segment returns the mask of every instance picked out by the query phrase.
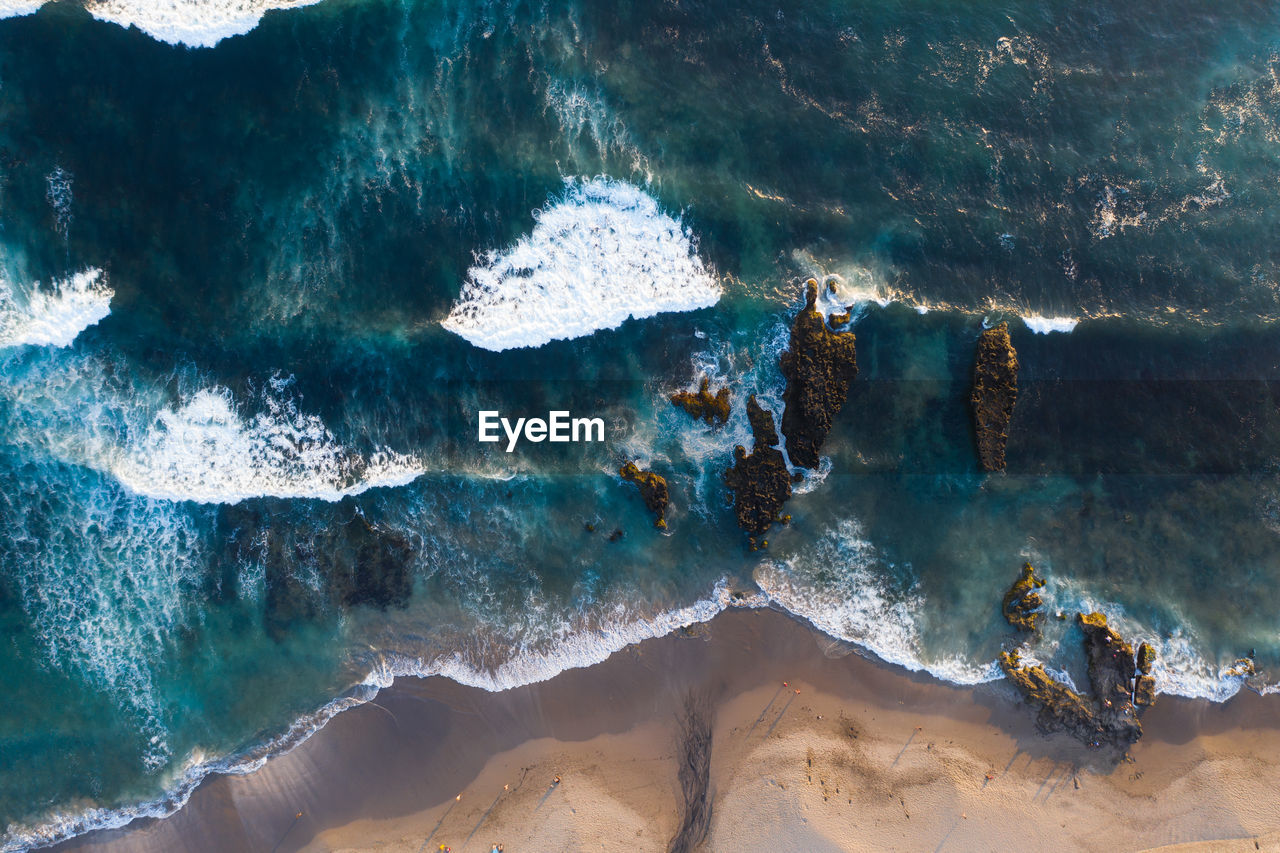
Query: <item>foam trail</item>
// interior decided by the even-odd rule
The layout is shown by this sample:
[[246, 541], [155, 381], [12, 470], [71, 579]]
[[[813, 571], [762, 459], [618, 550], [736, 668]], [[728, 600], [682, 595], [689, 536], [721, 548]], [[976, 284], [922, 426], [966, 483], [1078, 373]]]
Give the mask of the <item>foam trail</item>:
[[[158, 41], [191, 47], [212, 47], [223, 39], [249, 32], [257, 26], [265, 12], [275, 9], [292, 9], [315, 4], [320, 0], [87, 0], [85, 7], [95, 18], [127, 28], [133, 25]], [[34, 13], [44, 4], [45, 0], [0, 0], [0, 19]]]
[[200, 390], [178, 408], [161, 410], [143, 436], [132, 445], [109, 455], [104, 467], [132, 491], [154, 498], [205, 503], [234, 503], [254, 497], [311, 498], [334, 501], [377, 487], [405, 485], [424, 471], [411, 457], [383, 449], [365, 457], [342, 446], [318, 417], [300, 412], [291, 404], [269, 396], [265, 398], [266, 410], [247, 420], [240, 416], [229, 391], [217, 387]]
[[547, 680], [566, 670], [595, 665], [626, 646], [707, 621], [729, 607], [761, 607], [768, 604], [762, 595], [734, 598], [726, 580], [721, 578], [708, 596], [686, 607], [633, 619], [620, 604], [594, 627], [579, 627], [558, 634], [549, 647], [540, 650], [524, 649], [493, 669], [475, 666], [456, 654], [429, 661], [414, 657], [381, 654], [370, 662], [370, 669], [364, 680], [314, 713], [300, 718], [283, 734], [231, 757], [210, 759], [198, 754], [192, 755], [170, 781], [166, 795], [138, 805], [115, 809], [92, 808], [81, 812], [65, 811], [52, 814], [40, 825], [10, 826], [0, 844], [0, 853], [17, 853], [35, 846], [46, 846], [98, 829], [120, 828], [139, 818], [165, 818], [182, 808], [203, 779], [212, 774], [244, 775], [258, 770], [271, 758], [289, 752], [325, 726], [336, 714], [375, 699], [381, 689], [390, 688], [396, 678], [440, 676], [494, 692]]
[[34, 448], [38, 453], [108, 474], [137, 495], [174, 502], [233, 503], [256, 497], [338, 500], [373, 488], [405, 485], [426, 471], [418, 459], [378, 446], [356, 449], [343, 444], [318, 416], [300, 411], [289, 393], [291, 380], [277, 377], [253, 399], [255, 413], [247, 415], [229, 390], [220, 386], [182, 382], [188, 388], [175, 405], [163, 385], [138, 376], [133, 366], [90, 354], [43, 349], [14, 353], [0, 382], [0, 427], [10, 441]]
[[[7, 551], [2, 564], [6, 573], [15, 578], [21, 601], [50, 664], [113, 696], [136, 716], [148, 743], [142, 760], [147, 770], [156, 771], [170, 760], [166, 714], [153, 673], [153, 661], [162, 655], [166, 639], [187, 617], [191, 596], [201, 577], [205, 561], [194, 519], [174, 506], [128, 495], [98, 474], [56, 464], [43, 469], [57, 474], [53, 490], [74, 503], [71, 511], [50, 516], [46, 504], [31, 500], [15, 501], [5, 519], [12, 536], [24, 545]], [[27, 488], [46, 488], [50, 483], [37, 481]]]
[[1071, 332], [1080, 322], [1077, 318], [1069, 317], [1046, 317], [1038, 315], [1028, 315], [1021, 318], [1028, 329], [1037, 334], [1046, 334], [1054, 332], [1067, 333]]
[[25, 345], [68, 347], [84, 329], [96, 324], [108, 316], [114, 292], [106, 283], [102, 269], [91, 268], [78, 273], [67, 279], [54, 281], [51, 289], [45, 290], [37, 284], [25, 298], [8, 282], [0, 277], [0, 348]]
[[727, 580], [721, 578], [709, 595], [687, 606], [646, 616], [635, 616], [622, 604], [615, 605], [590, 626], [563, 626], [549, 644], [518, 648], [514, 654], [494, 667], [479, 666], [458, 652], [432, 660], [408, 657], [381, 658], [366, 682], [385, 688], [397, 677], [412, 676], [417, 677], [442, 676], [466, 685], [497, 692], [548, 680], [567, 670], [588, 667], [602, 662], [618, 651], [646, 640], [661, 637], [692, 625], [704, 623], [730, 607], [762, 607], [768, 603], [762, 595], [734, 599]]
[[923, 602], [916, 590], [894, 591], [873, 568], [880, 559], [872, 543], [864, 539], [858, 523], [846, 519], [805, 552], [783, 561], [764, 561], [755, 571], [756, 582], [772, 602], [801, 617], [830, 636], [851, 642], [874, 652], [880, 659], [912, 671], [925, 671], [945, 681], [960, 684], [974, 684], [1002, 677], [994, 662], [979, 666], [958, 657], [931, 661], [923, 660], [919, 627]]
[[563, 199], [536, 213], [534, 229], [506, 251], [488, 253], [481, 264], [471, 268], [458, 300], [442, 325], [475, 345], [493, 351], [540, 346], [557, 339], [572, 339], [617, 326], [629, 318], [646, 318], [663, 312], [688, 311], [715, 305], [722, 289], [696, 254], [688, 231], [676, 220], [662, 212], [655, 200], [633, 185], [599, 177], [586, 183], [571, 182]]
[[[1263, 693], [1274, 692], [1275, 685], [1263, 685], [1260, 679], [1251, 679], [1237, 668], [1238, 660], [1224, 662], [1205, 650], [1204, 645], [1184, 619], [1174, 616], [1175, 628], [1166, 631], [1139, 620], [1119, 604], [1098, 599], [1078, 587], [1073, 581], [1050, 578], [1045, 594], [1047, 611], [1059, 610], [1072, 614], [1079, 612], [1102, 612], [1107, 618], [1108, 624], [1136, 648], [1142, 642], [1148, 642], [1157, 653], [1152, 673], [1158, 693], [1225, 702], [1247, 685]], [[1053, 641], [1061, 643], [1061, 635]]]

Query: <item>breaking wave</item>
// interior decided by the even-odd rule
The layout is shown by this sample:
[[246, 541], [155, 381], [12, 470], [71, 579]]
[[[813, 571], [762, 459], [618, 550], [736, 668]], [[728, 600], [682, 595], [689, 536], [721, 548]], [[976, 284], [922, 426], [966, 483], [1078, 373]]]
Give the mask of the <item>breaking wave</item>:
[[404, 485], [425, 472], [420, 462], [411, 456], [376, 446], [361, 451], [342, 442], [318, 416], [300, 410], [291, 391], [291, 379], [277, 377], [251, 399], [253, 414], [224, 387], [199, 380], [183, 382], [188, 388], [175, 403], [161, 384], [139, 376], [128, 366], [98, 356], [38, 352], [9, 362], [10, 373], [0, 382], [1, 424], [11, 440], [52, 457], [108, 474], [136, 494], [160, 500], [205, 503], [235, 503], [255, 497], [295, 498], [334, 501], [374, 488]]
[[958, 657], [928, 661], [923, 656], [919, 626], [924, 602], [915, 588], [896, 589], [876, 567], [882, 561], [874, 546], [864, 538], [858, 523], [847, 519], [799, 555], [781, 561], [767, 560], [755, 570], [755, 580], [771, 601], [830, 635], [868, 649], [881, 659], [911, 671], [925, 671], [938, 678], [958, 684], [974, 684], [1002, 677], [994, 661], [981, 666]]
[[[95, 18], [127, 28], [133, 26], [157, 40], [171, 44], [192, 47], [212, 47], [223, 39], [248, 32], [256, 27], [266, 12], [277, 9], [291, 9], [315, 4], [321, 0], [87, 0], [85, 7]], [[35, 13], [47, 0], [0, 0], [0, 19]]]
[[664, 312], [690, 311], [715, 305], [722, 289], [696, 253], [689, 232], [679, 221], [664, 213], [654, 199], [633, 185], [601, 177], [583, 183], [571, 182], [563, 198], [536, 213], [533, 230], [503, 252], [489, 252], [478, 265], [471, 268], [456, 304], [441, 325], [477, 346], [493, 351], [540, 346], [556, 339], [572, 339], [617, 326], [629, 318], [646, 318]]
[[63, 280], [55, 280], [50, 288], [44, 289], [38, 283], [25, 294], [0, 276], [0, 348], [25, 345], [65, 347], [70, 345], [80, 333], [108, 316], [114, 292], [107, 284], [102, 269], [90, 268]]
[[1039, 334], [1046, 334], [1055, 332], [1066, 333], [1073, 331], [1080, 321], [1073, 317], [1046, 317], [1038, 315], [1031, 315], [1020, 318], [1030, 331]]
[[381, 448], [366, 457], [343, 446], [318, 417], [300, 412], [293, 404], [273, 396], [265, 396], [266, 410], [246, 419], [240, 415], [230, 391], [217, 387], [200, 390], [179, 407], [160, 411], [144, 435], [133, 445], [113, 454], [106, 467], [120, 482], [139, 494], [170, 500], [209, 503], [234, 503], [254, 497], [311, 498], [334, 501], [377, 487], [405, 485], [421, 474], [423, 469], [409, 456]]

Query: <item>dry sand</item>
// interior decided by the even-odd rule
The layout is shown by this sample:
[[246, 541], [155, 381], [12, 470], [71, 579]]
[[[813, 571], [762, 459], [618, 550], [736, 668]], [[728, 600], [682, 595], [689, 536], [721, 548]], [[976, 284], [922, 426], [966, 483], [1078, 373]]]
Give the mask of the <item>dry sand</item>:
[[402, 680], [372, 703], [340, 715], [310, 740], [249, 776], [212, 778], [198, 789], [185, 809], [168, 819], [90, 835], [63, 846], [74, 850], [295, 850], [487, 851], [500, 842], [506, 851], [662, 851], [676, 832], [681, 812], [678, 712], [690, 690], [704, 697], [714, 716], [710, 787], [712, 811], [707, 850], [759, 851], [894, 850], [1280, 850], [1280, 700], [1245, 693], [1222, 705], [1164, 697], [1143, 719], [1147, 734], [1126, 760], [1118, 761], [1060, 735], [1047, 737], [1001, 683], [964, 690], [862, 658], [785, 615], [770, 611], [730, 611], [698, 629], [632, 646], [599, 666], [564, 673], [547, 682], [493, 695], [440, 679]]

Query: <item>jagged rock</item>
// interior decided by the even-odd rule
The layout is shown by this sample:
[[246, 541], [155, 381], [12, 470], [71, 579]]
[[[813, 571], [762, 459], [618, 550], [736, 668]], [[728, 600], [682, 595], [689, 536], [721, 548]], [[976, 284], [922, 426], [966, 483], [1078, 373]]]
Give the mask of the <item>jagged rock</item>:
[[728, 386], [720, 388], [713, 396], [709, 390], [709, 378], [702, 377], [698, 392], [680, 391], [669, 396], [672, 403], [685, 411], [695, 419], [703, 419], [708, 425], [715, 426], [722, 425], [728, 421], [730, 412], [730, 392]]
[[1156, 653], [1153, 647], [1148, 643], [1144, 642], [1140, 644], [1137, 654], [1136, 664], [1139, 671], [1144, 675], [1150, 675], [1152, 667], [1156, 658]]
[[1084, 647], [1087, 657], [1088, 673], [1093, 692], [1098, 704], [1099, 724], [1107, 731], [1115, 734], [1115, 740], [1136, 741], [1141, 734], [1141, 727], [1136, 718], [1132, 700], [1137, 669], [1133, 647], [1108, 626], [1105, 614], [1095, 613], [1077, 615], [1077, 620], [1084, 634]]
[[1156, 700], [1155, 687], [1155, 679], [1149, 675], [1139, 675], [1136, 679], [1133, 700], [1135, 706], [1149, 707], [1154, 704]]
[[753, 450], [749, 455], [741, 444], [734, 449], [735, 462], [724, 474], [725, 485], [733, 492], [735, 512], [740, 527], [753, 536], [764, 533], [777, 519], [781, 508], [791, 495], [791, 482], [782, 453], [776, 447], [779, 440], [772, 413], [762, 408], [751, 394], [746, 405], [754, 441]]
[[1135, 678], [1133, 700], [1135, 706], [1149, 707], [1155, 703], [1155, 679], [1150, 675], [1156, 656], [1155, 650], [1149, 643], [1143, 642], [1139, 647], [1136, 658], [1136, 666], [1139, 673]]
[[999, 653], [999, 664], [1008, 679], [1030, 701], [1040, 708], [1040, 722], [1042, 727], [1049, 730], [1065, 729], [1091, 742], [1096, 739], [1098, 727], [1093, 703], [1080, 694], [1053, 678], [1040, 665], [1028, 666], [1021, 665], [1018, 652]]
[[1036, 577], [1033, 566], [1028, 562], [1024, 566], [1019, 577], [1006, 593], [1002, 605], [1002, 611], [1009, 624], [1021, 631], [1036, 631], [1042, 614], [1039, 610], [1043, 603], [1042, 597], [1035, 591], [1045, 585], [1045, 581]]
[[663, 530], [667, 527], [664, 517], [669, 501], [669, 494], [666, 480], [656, 473], [639, 469], [634, 462], [628, 462], [620, 468], [619, 473], [622, 478], [636, 484], [647, 508], [656, 515], [655, 526]]
[[789, 349], [782, 354], [780, 361], [781, 372], [786, 380], [782, 426], [788, 455], [794, 465], [815, 470], [819, 464], [819, 451], [831, 428], [833, 420], [845, 402], [850, 383], [858, 375], [853, 332], [833, 332], [816, 309], [818, 283], [811, 278], [806, 284], [806, 305], [795, 318], [791, 327]]
[[980, 463], [983, 469], [989, 471], [1004, 470], [1008, 427], [1017, 397], [1017, 385], [1018, 361], [1009, 336], [1007, 323], [1002, 323], [995, 327], [984, 331], [979, 337], [971, 397]]
[[1255, 676], [1257, 674], [1256, 665], [1252, 658], [1238, 658], [1232, 667], [1228, 668], [1225, 673], [1228, 677], [1235, 677], [1246, 678]]

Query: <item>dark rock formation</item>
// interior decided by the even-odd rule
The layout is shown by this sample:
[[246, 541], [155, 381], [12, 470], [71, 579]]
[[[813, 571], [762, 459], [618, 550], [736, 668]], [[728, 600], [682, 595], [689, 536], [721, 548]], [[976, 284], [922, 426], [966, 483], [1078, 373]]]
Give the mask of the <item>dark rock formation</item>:
[[1108, 626], [1105, 615], [1097, 612], [1089, 614], [1077, 614], [1077, 620], [1084, 634], [1084, 647], [1087, 657], [1088, 673], [1092, 689], [1099, 706], [1098, 713], [1099, 722], [1103, 729], [1114, 734], [1115, 741], [1135, 742], [1141, 735], [1141, 727], [1136, 717], [1132, 700], [1137, 667], [1133, 647]]
[[622, 466], [619, 472], [622, 478], [637, 485], [647, 508], [656, 515], [655, 526], [663, 530], [667, 527], [664, 517], [669, 501], [668, 487], [664, 478], [654, 472], [641, 470], [631, 461]]
[[1002, 611], [1009, 624], [1021, 631], [1037, 631], [1038, 623], [1043, 614], [1039, 610], [1043, 603], [1042, 597], [1035, 591], [1045, 585], [1045, 581], [1036, 577], [1031, 563], [1025, 563], [1020, 576], [1005, 594], [1002, 605]]
[[995, 327], [984, 331], [979, 337], [971, 397], [980, 463], [983, 469], [989, 471], [1004, 470], [1008, 427], [1016, 400], [1018, 361], [1009, 336], [1007, 323], [1002, 323]]
[[679, 391], [670, 396], [671, 402], [685, 411], [695, 419], [703, 419], [708, 425], [715, 426], [722, 425], [728, 421], [730, 412], [730, 392], [728, 387], [721, 387], [713, 396], [709, 390], [709, 379], [703, 376], [698, 392]]
[[385, 608], [391, 606], [405, 606], [412, 591], [412, 547], [405, 537], [396, 532], [372, 525], [362, 515], [358, 515], [347, 525], [345, 546], [349, 549], [346, 560], [339, 554], [329, 575], [332, 593], [341, 603], [348, 606], [363, 604]]
[[734, 449], [735, 463], [724, 474], [725, 485], [734, 493], [734, 508], [739, 525], [753, 537], [764, 532], [777, 520], [781, 508], [791, 495], [791, 481], [781, 451], [776, 448], [779, 439], [771, 412], [762, 408], [753, 395], [748, 398], [747, 412], [754, 439], [753, 451], [749, 456], [741, 444]]
[[[349, 515], [338, 506], [319, 511], [304, 523], [281, 522], [260, 508], [230, 506], [220, 509], [219, 524], [228, 544], [226, 565], [232, 572], [224, 577], [223, 586], [234, 591], [239, 567], [248, 561], [263, 566], [265, 589], [263, 623], [268, 634], [279, 641], [299, 623], [319, 623], [338, 618], [344, 609], [359, 605], [386, 608], [406, 606], [412, 592], [414, 576], [414, 548], [406, 536], [381, 524], [372, 524], [361, 514]], [[319, 583], [307, 583], [301, 578], [311, 574]]]
[[[999, 664], [1010, 681], [1029, 702], [1038, 706], [1040, 724], [1047, 729], [1064, 729], [1093, 746], [1109, 745], [1123, 749], [1140, 739], [1142, 731], [1135, 706], [1149, 706], [1155, 699], [1154, 679], [1149, 674], [1156, 653], [1147, 643], [1142, 644], [1136, 658], [1132, 646], [1108, 626], [1105, 615], [1099, 613], [1081, 614], [1076, 617], [1084, 636], [1083, 644], [1093, 698], [1083, 695], [1049, 675], [1041, 665], [1023, 666], [1016, 651], [999, 653]], [[1021, 575], [1004, 597], [1003, 612], [1010, 624], [1022, 631], [1036, 631], [1041, 614], [1035, 611], [1043, 604], [1036, 590], [1045, 585], [1029, 563], [1024, 565]]]
[[795, 318], [791, 327], [789, 349], [782, 354], [780, 361], [781, 372], [786, 380], [782, 426], [788, 455], [794, 465], [815, 470], [819, 464], [819, 451], [831, 428], [833, 420], [845, 402], [850, 383], [858, 375], [853, 332], [833, 332], [815, 307], [818, 293], [817, 281], [810, 279], [806, 285], [806, 305]]
[[1078, 735], [1091, 742], [1097, 737], [1097, 724], [1093, 703], [1085, 697], [1048, 675], [1042, 666], [1022, 666], [1017, 651], [999, 653], [999, 663], [1007, 678], [1031, 702], [1040, 708], [1039, 719], [1042, 728], [1049, 730], [1063, 729]]
[[1136, 664], [1139, 671], [1144, 675], [1150, 675], [1156, 656], [1155, 649], [1148, 643], [1144, 642], [1140, 644], [1137, 654]]
[[1139, 674], [1135, 677], [1133, 700], [1134, 706], [1149, 707], [1155, 703], [1155, 681], [1151, 674], [1156, 655], [1154, 648], [1149, 644], [1144, 642], [1139, 646], [1136, 663]]

